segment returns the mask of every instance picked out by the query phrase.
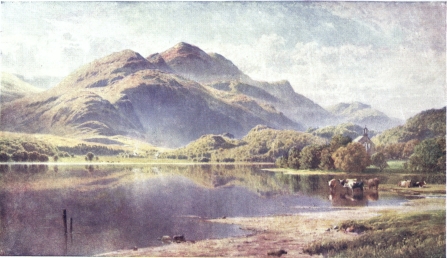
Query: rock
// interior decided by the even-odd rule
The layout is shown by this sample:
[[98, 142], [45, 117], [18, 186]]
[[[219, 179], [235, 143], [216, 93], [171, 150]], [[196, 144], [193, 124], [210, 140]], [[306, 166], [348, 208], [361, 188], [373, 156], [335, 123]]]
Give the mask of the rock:
[[336, 224], [335, 226], [334, 224], [333, 229], [339, 229], [339, 228]]
[[266, 254], [270, 256], [275, 256], [279, 257], [283, 254], [287, 254], [287, 251], [286, 251], [282, 249], [281, 249], [277, 251], [270, 251]]

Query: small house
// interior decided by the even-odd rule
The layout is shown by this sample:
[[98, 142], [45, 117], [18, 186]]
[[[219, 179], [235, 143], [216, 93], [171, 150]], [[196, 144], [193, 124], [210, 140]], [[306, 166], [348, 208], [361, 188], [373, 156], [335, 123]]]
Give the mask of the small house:
[[362, 144], [365, 148], [366, 152], [370, 155], [374, 154], [375, 152], [375, 146], [373, 142], [371, 140], [368, 135], [368, 130], [365, 125], [365, 127], [363, 130], [363, 135], [358, 137], [357, 138], [353, 140], [353, 142], [357, 142]]

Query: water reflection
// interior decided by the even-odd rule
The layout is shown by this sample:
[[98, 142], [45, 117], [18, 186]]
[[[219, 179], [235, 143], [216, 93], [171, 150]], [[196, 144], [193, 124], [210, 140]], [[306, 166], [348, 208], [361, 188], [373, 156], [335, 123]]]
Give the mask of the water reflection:
[[[201, 166], [197, 165], [101, 166], [72, 166], [54, 165], [51, 170], [45, 165], [30, 164], [14, 166], [0, 165], [0, 250], [6, 255], [92, 255], [112, 250], [161, 245], [160, 236], [185, 235], [186, 240], [194, 240], [241, 235], [247, 233], [240, 230], [237, 225], [228, 225], [209, 223], [203, 219], [211, 218], [243, 216], [263, 216], [277, 214], [330, 210], [334, 206], [370, 205], [372, 203], [387, 205], [389, 200], [371, 191], [365, 191], [362, 195], [354, 194], [350, 196], [333, 196], [331, 201], [328, 200], [329, 189], [327, 182], [338, 175], [288, 175], [260, 170], [266, 166], [210, 165]], [[382, 182], [401, 179], [381, 177]], [[64, 209], [66, 210], [65, 220], [61, 219]], [[302, 207], [314, 207], [310, 211]]]

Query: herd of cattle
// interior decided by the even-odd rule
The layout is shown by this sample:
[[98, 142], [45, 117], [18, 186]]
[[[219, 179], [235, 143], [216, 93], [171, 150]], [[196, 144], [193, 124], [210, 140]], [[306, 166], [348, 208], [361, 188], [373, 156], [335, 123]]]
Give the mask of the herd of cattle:
[[426, 182], [424, 181], [416, 181], [410, 180], [406, 180], [398, 183], [397, 186], [402, 187], [410, 188], [411, 187], [421, 187], [421, 188], [425, 186], [426, 184]]
[[[362, 190], [367, 187], [369, 189], [378, 190], [379, 185], [380, 181], [377, 177], [372, 179], [368, 179], [365, 181], [354, 179], [333, 179], [328, 182], [331, 192], [335, 189], [337, 185], [341, 185], [343, 187], [351, 189], [351, 190], [358, 189]], [[427, 184], [426, 183], [425, 181], [419, 181], [407, 180], [403, 181], [400, 181], [396, 186], [409, 188], [412, 187], [423, 187]]]
[[[334, 206], [361, 206], [368, 205], [368, 200], [376, 201], [379, 197], [379, 190], [378, 192], [380, 181], [378, 178], [373, 178], [365, 180], [349, 179], [333, 179], [328, 182], [330, 190], [329, 198]], [[423, 181], [406, 180], [398, 183], [398, 187], [424, 187], [427, 183]], [[367, 190], [364, 194], [364, 189]]]

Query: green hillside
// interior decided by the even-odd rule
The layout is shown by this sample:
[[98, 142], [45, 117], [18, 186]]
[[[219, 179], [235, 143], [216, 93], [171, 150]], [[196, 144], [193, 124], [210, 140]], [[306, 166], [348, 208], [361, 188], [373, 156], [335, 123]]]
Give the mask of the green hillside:
[[411, 140], [417, 140], [421, 141], [425, 139], [438, 137], [446, 135], [446, 107], [439, 109], [432, 109], [424, 111], [408, 119], [404, 125], [400, 126], [384, 131], [382, 134], [378, 135], [371, 140], [377, 145], [385, 145], [402, 142], [407, 142]]
[[[357, 137], [361, 135], [363, 135], [363, 130], [364, 128], [360, 126], [353, 123], [345, 123], [334, 126], [328, 126], [321, 128], [309, 129], [307, 132], [319, 137], [321, 137], [330, 140], [335, 135], [341, 135], [351, 137], [349, 138], [354, 139]], [[368, 133], [370, 138], [376, 135], [376, 131], [369, 130]]]
[[262, 125], [258, 125], [251, 130], [242, 139], [238, 140], [222, 135], [206, 135], [182, 148], [162, 154], [162, 158], [190, 159], [198, 161], [211, 161], [236, 162], [240, 161], [253, 162], [257, 161], [274, 162], [276, 158], [281, 156], [288, 152], [291, 147], [303, 148], [305, 146], [313, 144], [323, 144], [325, 140], [307, 133], [300, 132], [292, 130], [278, 130]]

